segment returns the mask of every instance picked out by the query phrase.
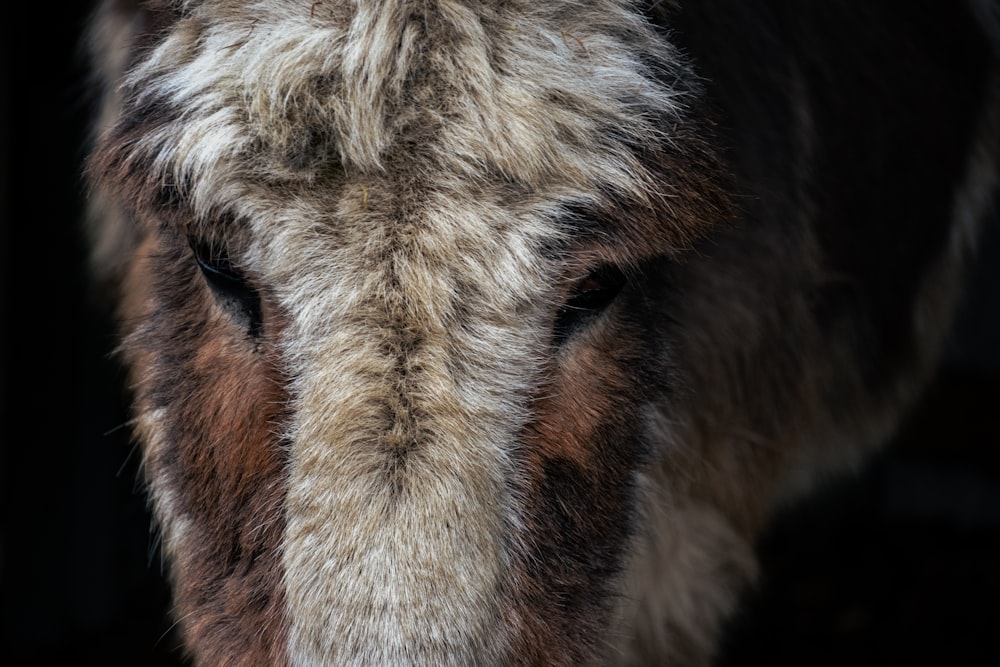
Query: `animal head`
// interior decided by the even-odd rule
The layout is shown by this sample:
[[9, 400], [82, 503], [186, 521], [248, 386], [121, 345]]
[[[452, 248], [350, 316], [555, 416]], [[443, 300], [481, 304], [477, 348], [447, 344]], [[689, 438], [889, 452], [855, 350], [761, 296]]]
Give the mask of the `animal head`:
[[804, 440], [837, 441], [842, 430], [875, 441], [902, 389], [841, 430], [825, 407], [832, 383], [858, 403], [872, 398], [852, 363], [850, 341], [828, 340], [810, 299], [830, 279], [811, 231], [741, 224], [742, 197], [702, 79], [658, 15], [621, 0], [576, 1], [162, 2], [101, 4], [91, 36], [102, 101], [89, 168], [94, 269], [116, 297], [146, 481], [170, 571], [177, 620], [199, 664], [585, 664], [658, 658], [697, 661], [710, 657], [719, 625], [753, 574], [752, 541], [791, 470], [800, 471]]

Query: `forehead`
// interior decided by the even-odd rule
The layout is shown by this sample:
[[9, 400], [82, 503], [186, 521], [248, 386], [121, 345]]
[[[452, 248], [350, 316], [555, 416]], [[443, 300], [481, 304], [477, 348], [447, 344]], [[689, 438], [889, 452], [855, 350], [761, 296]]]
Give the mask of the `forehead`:
[[138, 166], [150, 188], [174, 188], [201, 218], [223, 209], [243, 218], [294, 201], [332, 212], [349, 196], [367, 206], [376, 192], [397, 211], [419, 208], [431, 198], [545, 212], [566, 205], [595, 210], [642, 210], [639, 225], [670, 243], [682, 243], [713, 217], [712, 176], [705, 174], [704, 148], [687, 140], [691, 106], [696, 98], [679, 58], [649, 26], [618, 3], [533, 3], [542, 7], [456, 2], [416, 3], [387, 1], [379, 3], [223, 2], [187, 3], [163, 22], [159, 37], [127, 77], [124, 116], [105, 145], [106, 164]]

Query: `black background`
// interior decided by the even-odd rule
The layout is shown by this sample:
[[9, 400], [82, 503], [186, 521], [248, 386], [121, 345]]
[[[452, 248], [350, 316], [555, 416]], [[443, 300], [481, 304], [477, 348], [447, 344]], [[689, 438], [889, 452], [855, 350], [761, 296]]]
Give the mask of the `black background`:
[[[139, 465], [128, 436], [120, 371], [109, 358], [113, 340], [107, 313], [88, 288], [81, 226], [83, 130], [88, 111], [78, 35], [89, 3], [22, 3], [17, 20], [1, 20], [0, 135], [0, 378], [0, 495], [2, 506], [0, 553], [5, 664], [40, 664], [51, 658], [68, 664], [178, 665], [178, 654], [166, 612], [168, 599], [139, 481]], [[723, 652], [724, 665], [1000, 665], [1000, 402], [1000, 326], [997, 322], [1000, 240], [994, 227], [944, 370], [897, 440], [855, 478], [843, 480], [779, 520], [761, 543], [763, 586], [732, 625]]]

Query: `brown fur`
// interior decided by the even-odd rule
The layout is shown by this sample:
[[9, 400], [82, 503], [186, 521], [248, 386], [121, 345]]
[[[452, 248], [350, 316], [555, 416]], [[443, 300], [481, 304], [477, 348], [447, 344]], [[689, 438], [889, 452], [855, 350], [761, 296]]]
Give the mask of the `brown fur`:
[[[181, 620], [186, 642], [207, 646], [200, 659], [212, 664], [284, 664], [283, 588], [276, 563], [280, 560], [285, 463], [280, 432], [286, 409], [285, 383], [272, 351], [259, 347], [250, 352], [242, 350], [226, 321], [210, 309], [195, 308], [189, 317], [173, 321], [155, 313], [175, 312], [178, 297], [193, 303], [203, 302], [204, 285], [191, 284], [187, 271], [179, 272], [177, 239], [168, 234], [166, 239], [150, 239], [136, 252], [146, 259], [137, 263], [128, 281], [134, 294], [142, 294], [131, 307], [125, 321], [144, 319], [148, 322], [126, 338], [123, 353], [130, 364], [141, 437], [154, 444], [146, 447], [144, 466], [154, 500], [171, 504], [184, 519], [185, 529], [167, 537], [164, 553], [173, 561], [174, 615]], [[162, 433], [147, 431], [144, 415], [155, 413], [165, 405], [178, 405], [178, 419]], [[149, 275], [166, 275], [174, 286], [168, 293], [148, 285]], [[268, 318], [280, 331], [280, 317]], [[226, 639], [217, 645], [207, 637]]]

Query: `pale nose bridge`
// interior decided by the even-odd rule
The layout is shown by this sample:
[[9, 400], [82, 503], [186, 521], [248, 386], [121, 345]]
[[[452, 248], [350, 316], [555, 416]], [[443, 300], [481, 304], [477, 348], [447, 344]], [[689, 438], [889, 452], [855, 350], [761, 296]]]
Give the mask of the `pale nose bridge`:
[[523, 395], [537, 355], [532, 334], [538, 318], [520, 306], [533, 302], [532, 269], [540, 269], [530, 254], [532, 243], [500, 225], [495, 210], [460, 207], [456, 201], [434, 202], [400, 213], [401, 205], [372, 187], [369, 215], [345, 221], [324, 252], [313, 254], [314, 263], [295, 278], [300, 291], [312, 295], [307, 309], [296, 303], [296, 311], [311, 314], [300, 322], [306, 345], [320, 354], [303, 357], [305, 376], [318, 371], [325, 376], [314, 399], [322, 402], [323, 422], [307, 424], [340, 446], [363, 449], [397, 463], [437, 441], [479, 441], [512, 431], [508, 421], [519, 419]]
[[291, 621], [290, 641], [303, 664], [351, 664], [358, 655], [372, 656], [372, 664], [396, 664], [419, 649], [424, 664], [438, 664], [456, 646], [481, 646], [487, 655], [503, 653], [505, 641], [498, 619], [503, 618], [494, 596], [506, 576], [500, 536], [505, 534], [505, 481], [509, 474], [497, 434], [462, 405], [441, 357], [441, 346], [410, 326], [389, 326], [383, 310], [383, 325], [359, 328], [354, 335], [382, 338], [357, 359], [347, 385], [314, 384], [303, 396], [298, 433], [293, 446], [284, 559]]
[[298, 274], [294, 360], [297, 380], [291, 442], [284, 560], [291, 624], [290, 641], [304, 664], [352, 664], [359, 655], [372, 656], [372, 664], [414, 663], [412, 651], [426, 652], [420, 664], [443, 664], [456, 646], [479, 646], [474, 664], [497, 664], [506, 652], [509, 639], [502, 626], [503, 613], [496, 592], [508, 584], [509, 566], [502, 545], [519, 520], [520, 508], [510, 484], [516, 477], [516, 438], [523, 419], [520, 404], [533, 357], [525, 352], [524, 323], [504, 314], [512, 310], [485, 286], [504, 284], [483, 276], [516, 263], [460, 256], [460, 247], [471, 247], [467, 236], [457, 241], [439, 226], [435, 237], [409, 236], [383, 225], [375, 239], [361, 234], [332, 248], [336, 271], [330, 272], [329, 254], [320, 256], [314, 275]]
[[454, 378], [458, 346], [454, 337], [458, 325], [455, 303], [457, 296], [448, 268], [437, 263], [411, 239], [387, 259], [383, 273], [384, 277], [374, 299], [376, 314], [371, 324], [386, 371], [381, 380], [384, 386], [380, 392], [384, 402], [384, 422], [372, 436], [391, 464], [388, 469], [397, 472], [409, 454], [431, 444], [435, 438], [455, 436], [441, 432], [446, 426], [460, 426], [462, 412]]
[[420, 398], [427, 390], [421, 386], [436, 369], [427, 367], [419, 358], [424, 353], [421, 349], [425, 344], [425, 336], [409, 327], [391, 329], [386, 335], [385, 353], [389, 356], [388, 364], [391, 370], [385, 375], [385, 425], [373, 435], [379, 448], [389, 457], [389, 469], [395, 471], [406, 462], [406, 457], [431, 436], [428, 415], [422, 415], [422, 410], [419, 406]]

